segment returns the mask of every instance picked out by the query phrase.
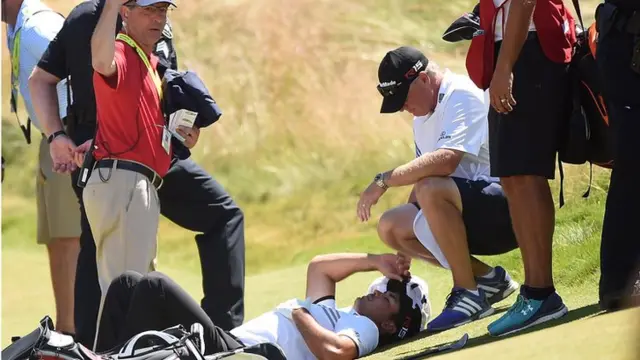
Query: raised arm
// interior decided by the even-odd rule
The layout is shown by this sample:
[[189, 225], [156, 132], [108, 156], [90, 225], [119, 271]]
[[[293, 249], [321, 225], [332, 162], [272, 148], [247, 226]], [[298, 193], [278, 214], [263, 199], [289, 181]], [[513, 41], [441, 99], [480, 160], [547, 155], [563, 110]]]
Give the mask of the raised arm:
[[[379, 271], [387, 277], [401, 280], [400, 272], [397, 266], [398, 256], [393, 254], [340, 253], [316, 256], [309, 264], [307, 272], [307, 289], [306, 296], [314, 302], [320, 299], [335, 296], [336, 284], [353, 274], [360, 272]], [[292, 318], [310, 350], [319, 359], [326, 359], [337, 360], [346, 359], [350, 360], [359, 357], [358, 347], [354, 341], [347, 336], [328, 330], [321, 326], [305, 308], [301, 307], [292, 311]]]
[[379, 271], [389, 278], [402, 279], [399, 271], [396, 265], [398, 259], [397, 255], [391, 254], [340, 253], [336, 253], [316, 256], [310, 263], [307, 272], [307, 286], [306, 297], [314, 301], [329, 296], [335, 296], [336, 288], [336, 284], [353, 274], [358, 272]]
[[116, 31], [116, 23], [118, 19], [118, 15], [121, 8], [128, 0], [107, 0], [91, 39], [92, 59], [92, 65], [94, 70], [104, 76], [109, 77], [115, 73], [117, 69], [114, 57], [115, 55], [115, 39], [114, 35]]

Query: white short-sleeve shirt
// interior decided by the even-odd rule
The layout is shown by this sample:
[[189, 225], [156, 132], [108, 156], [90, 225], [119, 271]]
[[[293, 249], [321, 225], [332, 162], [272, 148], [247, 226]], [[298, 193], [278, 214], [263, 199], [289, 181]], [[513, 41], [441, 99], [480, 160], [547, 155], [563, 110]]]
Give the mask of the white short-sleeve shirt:
[[[15, 26], [8, 25], [7, 32], [7, 41], [10, 57], [13, 51], [15, 37], [20, 29], [19, 70], [18, 77], [20, 97], [24, 103], [28, 114], [34, 126], [42, 131], [41, 125], [35, 114], [28, 86], [28, 80], [33, 70], [37, 65], [50, 42], [56, 35], [64, 24], [64, 18], [59, 14], [54, 12], [39, 0], [24, 0], [17, 16]], [[66, 117], [67, 105], [66, 79], [62, 79], [57, 85], [57, 90], [60, 118]]]
[[[267, 342], [278, 344], [282, 349], [288, 359], [312, 360], [316, 358], [309, 349], [294, 322], [278, 312], [272, 310], [230, 331], [230, 333], [239, 339], [244, 345], [249, 346]], [[378, 344], [379, 332], [374, 322], [368, 318], [360, 315], [351, 307], [340, 309], [336, 309], [336, 302], [332, 297], [309, 306], [309, 312], [321, 326], [340, 335], [346, 336], [356, 344], [360, 358], [374, 351]]]
[[480, 89], [466, 76], [455, 74], [446, 69], [439, 91], [437, 104], [433, 112], [424, 116], [414, 117], [413, 126], [414, 139], [417, 157], [443, 148], [452, 149], [464, 152], [462, 159], [451, 176], [472, 180], [482, 180], [495, 182], [499, 179], [490, 177], [490, 166], [488, 128], [488, 113], [490, 104], [488, 98], [488, 92], [484, 92]]

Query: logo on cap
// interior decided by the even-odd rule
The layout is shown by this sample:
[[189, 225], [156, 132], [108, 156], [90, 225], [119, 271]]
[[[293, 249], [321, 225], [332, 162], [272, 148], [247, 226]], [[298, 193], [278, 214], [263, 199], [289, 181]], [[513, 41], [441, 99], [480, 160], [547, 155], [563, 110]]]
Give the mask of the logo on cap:
[[407, 79], [409, 79], [415, 76], [420, 70], [423, 66], [423, 62], [420, 60], [418, 60], [413, 66], [404, 76]]
[[394, 80], [387, 82], [383, 82], [379, 84], [379, 86], [385, 88], [383, 87], [387, 87], [392, 86], [397, 84], [395, 80]]

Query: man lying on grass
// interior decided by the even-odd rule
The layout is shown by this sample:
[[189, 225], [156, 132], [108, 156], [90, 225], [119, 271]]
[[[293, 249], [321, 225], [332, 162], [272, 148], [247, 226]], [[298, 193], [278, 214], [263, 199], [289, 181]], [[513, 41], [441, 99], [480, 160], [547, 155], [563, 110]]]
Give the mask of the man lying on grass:
[[[195, 323], [200, 323], [204, 328], [205, 355], [233, 350], [262, 343], [273, 343], [279, 346], [288, 359], [353, 359], [367, 355], [381, 345], [387, 345], [413, 336], [424, 329], [430, 313], [427, 285], [418, 277], [404, 278], [399, 274], [406, 264], [401, 263], [401, 258], [392, 254], [346, 254], [317, 255], [310, 263], [307, 270], [306, 300], [293, 299], [282, 303], [274, 309], [227, 332], [217, 327], [200, 307], [178, 284], [162, 273], [153, 272], [145, 276], [132, 272], [127, 272], [112, 282], [107, 292], [95, 350], [99, 352], [110, 350], [139, 333], [148, 330], [161, 330], [180, 324], [188, 328]], [[367, 295], [355, 299], [352, 307], [337, 309], [335, 299], [336, 283], [355, 273], [378, 270], [388, 279], [371, 285], [375, 289]]]
[[466, 76], [456, 74], [447, 69], [441, 69], [416, 48], [401, 47], [387, 53], [380, 64], [378, 73], [379, 81], [378, 89], [383, 97], [381, 113], [409, 112], [414, 116], [413, 127], [416, 155], [414, 159], [389, 171], [378, 174], [362, 194], [356, 212], [362, 221], [369, 220], [371, 208], [389, 187], [414, 186], [409, 201], [384, 213], [378, 225], [379, 235], [383, 242], [408, 257], [418, 258], [451, 270], [454, 285], [441, 314], [428, 324], [429, 331], [443, 331], [490, 315], [495, 311], [491, 305], [504, 299], [517, 290], [518, 285], [501, 266], [491, 267], [471, 255], [498, 255], [516, 249], [518, 245], [512, 227], [508, 203], [499, 180], [490, 175], [488, 127], [488, 104], [482, 91]]

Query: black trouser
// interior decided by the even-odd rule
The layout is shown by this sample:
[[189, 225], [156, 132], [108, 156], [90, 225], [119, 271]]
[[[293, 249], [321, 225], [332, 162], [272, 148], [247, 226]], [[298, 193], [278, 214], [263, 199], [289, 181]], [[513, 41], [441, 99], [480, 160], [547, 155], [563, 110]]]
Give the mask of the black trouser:
[[[161, 213], [170, 220], [182, 227], [201, 234], [195, 236], [201, 264], [203, 290], [204, 296], [201, 302], [202, 307], [212, 320], [223, 329], [229, 330], [242, 324], [244, 319], [244, 291], [245, 259], [244, 214], [223, 187], [193, 161], [188, 159], [173, 162], [158, 193], [161, 204]], [[80, 240], [81, 247], [78, 260], [75, 287], [75, 307], [74, 311], [77, 341], [89, 347], [93, 345], [101, 293], [98, 282], [95, 245], [82, 202], [82, 189], [77, 187], [78, 170], [72, 174], [73, 187], [80, 201], [82, 234]], [[74, 138], [77, 144], [82, 144], [82, 139]]]
[[148, 330], [163, 330], [178, 325], [183, 325], [188, 331], [193, 323], [199, 323], [204, 327], [205, 355], [233, 350], [243, 347], [233, 336], [216, 326], [194, 299], [176, 283], [164, 274], [155, 271], [144, 276], [132, 271], [128, 271], [114, 280], [108, 289], [105, 300], [102, 317], [99, 327], [96, 351], [103, 352], [116, 348], [135, 335]]
[[598, 24], [600, 31], [596, 58], [602, 77], [603, 89], [608, 110], [610, 124], [613, 134], [614, 169], [612, 170], [605, 211], [601, 247], [601, 273], [599, 293], [601, 304], [604, 308], [617, 308], [621, 298], [628, 294], [633, 280], [637, 278], [640, 264], [640, 239], [638, 235], [636, 222], [640, 217], [640, 187], [638, 183], [640, 176], [640, 160], [637, 149], [638, 135], [640, 131], [640, 74], [633, 71], [630, 67], [634, 44], [634, 36], [615, 27], [603, 26], [609, 19], [599, 15]]
[[[491, 158], [491, 175], [497, 177], [505, 177], [531, 175], [553, 179], [555, 175], [556, 153], [558, 149], [558, 138], [565, 113], [568, 85], [568, 64], [556, 63], [548, 59], [543, 50], [536, 32], [529, 32], [520, 54], [513, 68], [514, 79], [512, 92], [517, 104], [512, 111], [506, 114], [497, 113], [493, 107], [489, 108], [488, 118], [489, 128], [489, 143]], [[494, 53], [497, 59], [503, 41], [497, 41]]]

